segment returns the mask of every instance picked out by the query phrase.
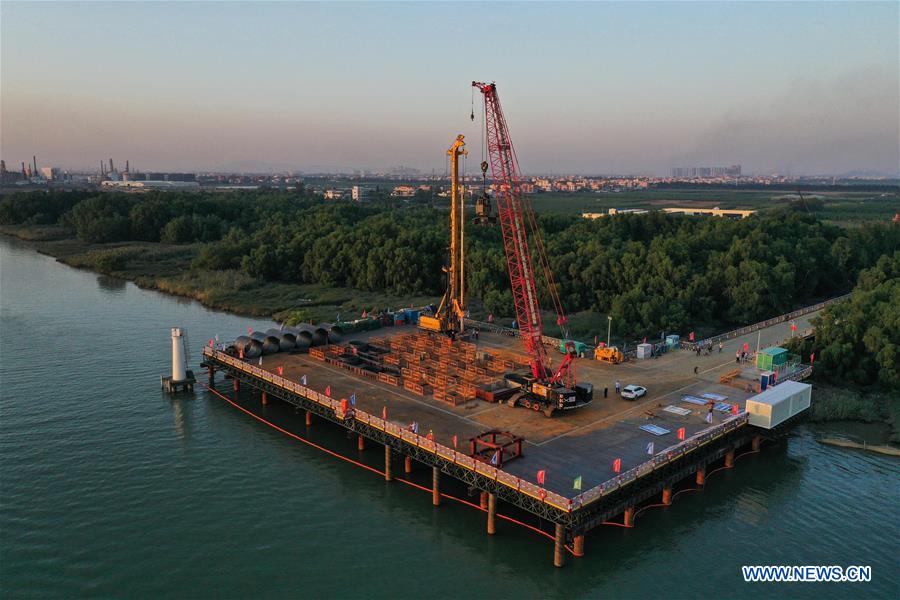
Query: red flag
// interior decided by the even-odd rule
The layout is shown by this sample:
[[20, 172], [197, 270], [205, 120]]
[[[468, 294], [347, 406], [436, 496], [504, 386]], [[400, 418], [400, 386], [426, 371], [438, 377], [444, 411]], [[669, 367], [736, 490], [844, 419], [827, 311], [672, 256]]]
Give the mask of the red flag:
[[613, 469], [615, 473], [620, 473], [621, 471], [621, 458], [616, 458], [613, 462]]
[[278, 375], [281, 376], [283, 375], [283, 366], [279, 365], [277, 368]]
[[539, 470], [537, 473], [537, 483], [544, 486], [546, 473], [545, 470]]
[[685, 439], [686, 431], [684, 427], [677, 429], [677, 436], [679, 440], [683, 440]]
[[348, 411], [349, 403], [347, 399], [341, 399], [340, 403], [342, 412], [346, 414]]
[[330, 397], [331, 395], [331, 390], [330, 385], [325, 387], [325, 395]]
[[732, 409], [731, 411], [733, 415], [737, 415], [739, 412], [739, 407], [737, 404], [733, 404], [735, 405], [732, 405]]
[[244, 351], [242, 347], [240, 350], [239, 348], [239, 357], [242, 361], [244, 358]]
[[810, 356], [810, 364], [813, 364], [815, 359], [815, 353], [811, 353]]
[[209, 347], [213, 347], [214, 343], [213, 339], [210, 339], [208, 343]]
[[387, 408], [385, 405], [383, 408], [382, 419], [385, 421], [387, 421]]
[[748, 352], [749, 350], [749, 344], [745, 342], [743, 345], [743, 350], [744, 352]]
[[693, 331], [692, 330], [689, 334], [689, 341], [692, 342], [695, 340], [695, 332]]
[[792, 322], [791, 323], [790, 328], [792, 332], [797, 330], [797, 326], [796, 323]]
[[452, 439], [454, 448], [457, 448], [457, 435], [453, 435]]
[[253, 329], [248, 327], [247, 332], [248, 330], [248, 335], [251, 335], [253, 333]]

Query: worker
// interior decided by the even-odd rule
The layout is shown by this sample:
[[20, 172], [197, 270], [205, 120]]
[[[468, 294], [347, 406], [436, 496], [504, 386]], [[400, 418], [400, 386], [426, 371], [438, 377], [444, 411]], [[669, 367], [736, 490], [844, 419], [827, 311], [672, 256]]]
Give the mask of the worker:
[[608, 396], [608, 386], [605, 386], [604, 389], [604, 398], [607, 398]]
[[741, 354], [740, 350], [736, 350], [735, 357], [736, 355], [736, 363], [738, 363], [740, 362]]
[[722, 353], [723, 347], [723, 343], [720, 341], [718, 344], [718, 352], [721, 353]]
[[515, 330], [516, 328], [517, 330], [517, 325], [518, 325], [516, 320], [513, 320], [512, 322], [512, 326], [511, 328]]
[[621, 385], [619, 380], [616, 380], [615, 383], [615, 390], [617, 395], [622, 395], [620, 394], [621, 390]]
[[693, 370], [693, 371], [695, 375], [698, 374], [698, 366], [695, 366]]
[[489, 313], [488, 317], [487, 318], [488, 323], [492, 323], [491, 324], [494, 322], [494, 318], [492, 313]]

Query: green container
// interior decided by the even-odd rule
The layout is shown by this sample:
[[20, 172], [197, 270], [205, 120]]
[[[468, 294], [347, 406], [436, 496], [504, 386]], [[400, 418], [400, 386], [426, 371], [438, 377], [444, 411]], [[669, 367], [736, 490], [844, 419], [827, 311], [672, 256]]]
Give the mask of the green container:
[[756, 365], [759, 369], [768, 371], [773, 370], [780, 366], [786, 364], [788, 357], [788, 351], [780, 347], [771, 347], [761, 350], [757, 355]]

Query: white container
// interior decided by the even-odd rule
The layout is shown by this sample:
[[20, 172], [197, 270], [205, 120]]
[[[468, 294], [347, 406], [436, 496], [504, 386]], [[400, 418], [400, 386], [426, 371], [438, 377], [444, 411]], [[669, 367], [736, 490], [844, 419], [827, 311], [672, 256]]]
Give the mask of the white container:
[[747, 400], [746, 408], [749, 418], [749, 424], [766, 429], [771, 429], [810, 407], [812, 385], [791, 381], [784, 381]]
[[651, 358], [652, 354], [652, 344], [645, 343], [637, 345], [637, 353], [636, 355], [638, 359], [646, 359]]

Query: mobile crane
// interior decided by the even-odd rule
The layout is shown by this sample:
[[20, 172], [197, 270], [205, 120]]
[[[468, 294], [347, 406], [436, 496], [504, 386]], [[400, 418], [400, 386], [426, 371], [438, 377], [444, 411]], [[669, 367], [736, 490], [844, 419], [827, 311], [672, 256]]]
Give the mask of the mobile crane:
[[459, 181], [459, 157], [467, 155], [464, 136], [460, 134], [446, 153], [450, 156], [451, 168], [450, 241], [450, 255], [449, 268], [444, 269], [448, 274], [448, 284], [439, 306], [434, 316], [420, 315], [418, 325], [420, 329], [447, 334], [452, 338], [464, 333], [465, 302], [464, 269], [464, 190]]
[[531, 373], [526, 375], [512, 373], [506, 375], [507, 384], [520, 389], [509, 401], [510, 406], [520, 405], [543, 413], [549, 417], [557, 410], [568, 410], [582, 407], [593, 400], [593, 386], [589, 383], [578, 384], [575, 369], [575, 349], [573, 344], [567, 344], [564, 357], [556, 372], [551, 371], [543, 343], [543, 329], [532, 255], [529, 243], [529, 229], [557, 316], [557, 323], [565, 330], [566, 320], [533, 211], [521, 189], [522, 178], [495, 84], [472, 81], [472, 86], [483, 94], [487, 146], [501, 229], [520, 337], [529, 357]]

